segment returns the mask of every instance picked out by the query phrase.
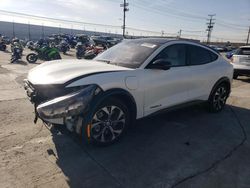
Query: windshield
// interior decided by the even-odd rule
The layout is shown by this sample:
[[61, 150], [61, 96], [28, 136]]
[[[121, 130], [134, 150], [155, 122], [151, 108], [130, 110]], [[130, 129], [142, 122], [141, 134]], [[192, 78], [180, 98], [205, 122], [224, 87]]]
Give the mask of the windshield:
[[239, 48], [236, 53], [236, 55], [250, 55], [250, 48], [248, 48], [244, 47], [246, 48]]
[[143, 41], [133, 40], [124, 40], [124, 41], [109, 49], [101, 54], [94, 59], [98, 61], [103, 61], [108, 63], [129, 68], [139, 68], [144, 61], [156, 50], [158, 46], [157, 44], [149, 43]]

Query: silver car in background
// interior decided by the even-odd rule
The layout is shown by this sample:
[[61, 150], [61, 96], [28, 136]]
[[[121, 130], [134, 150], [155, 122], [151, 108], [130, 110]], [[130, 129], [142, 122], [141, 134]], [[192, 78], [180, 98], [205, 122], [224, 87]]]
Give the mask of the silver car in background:
[[239, 48], [231, 58], [231, 61], [233, 65], [234, 69], [234, 74], [233, 78], [236, 79], [237, 79], [237, 77], [242, 75], [245, 76], [250, 76], [250, 46], [243, 46]]

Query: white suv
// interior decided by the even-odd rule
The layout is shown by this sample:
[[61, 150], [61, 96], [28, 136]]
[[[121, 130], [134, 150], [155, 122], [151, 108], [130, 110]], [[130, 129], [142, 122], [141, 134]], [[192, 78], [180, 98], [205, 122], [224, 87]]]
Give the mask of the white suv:
[[234, 69], [234, 74], [233, 78], [236, 79], [237, 79], [237, 77], [241, 75], [250, 76], [250, 46], [243, 46], [236, 50], [236, 51], [231, 58], [231, 61], [233, 65]]
[[146, 39], [124, 40], [124, 41], [102, 53], [93, 60], [59, 60], [45, 63], [36, 67], [30, 71], [24, 86], [30, 99], [35, 106], [36, 116], [48, 124], [64, 124], [71, 130], [83, 135], [84, 139], [94, 143], [104, 145], [109, 144], [119, 139], [127, 127], [133, 120], [142, 118], [163, 110], [178, 106], [195, 102], [207, 102], [209, 109], [214, 112], [221, 111], [225, 104], [230, 92], [233, 73], [233, 66], [229, 63], [215, 51], [204, 45], [188, 41], [163, 39], [148, 38]]

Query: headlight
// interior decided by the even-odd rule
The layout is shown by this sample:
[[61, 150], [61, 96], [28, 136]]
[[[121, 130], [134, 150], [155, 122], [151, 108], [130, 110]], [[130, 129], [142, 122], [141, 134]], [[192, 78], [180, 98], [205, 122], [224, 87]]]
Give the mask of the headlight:
[[40, 118], [45, 119], [49, 119], [60, 118], [64, 117], [77, 115], [81, 113], [84, 113], [88, 108], [88, 106], [92, 99], [101, 89], [96, 85], [90, 85], [78, 91], [74, 92], [73, 92], [64, 96], [58, 97], [54, 99], [41, 104], [37, 107], [37, 111], [39, 115]]

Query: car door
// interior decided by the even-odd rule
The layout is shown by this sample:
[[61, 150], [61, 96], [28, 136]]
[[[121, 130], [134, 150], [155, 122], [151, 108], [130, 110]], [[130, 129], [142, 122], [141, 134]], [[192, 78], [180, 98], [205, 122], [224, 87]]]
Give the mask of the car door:
[[210, 50], [198, 45], [188, 44], [187, 45], [187, 53], [188, 67], [192, 73], [191, 76], [191, 82], [189, 90], [188, 95], [189, 100], [207, 100], [207, 99], [214, 84], [219, 78], [218, 76], [221, 75], [219, 68], [218, 67], [220, 66], [216, 66], [218, 55], [217, 55], [211, 51]]
[[[145, 116], [162, 109], [182, 103], [187, 101], [188, 93], [188, 88], [190, 80], [190, 73], [188, 68], [186, 65], [186, 48], [185, 44], [174, 44], [169, 46], [168, 46], [159, 53], [146, 67], [143, 72], [142, 77], [140, 81], [144, 89], [144, 114]], [[149, 68], [152, 63], [160, 59], [164, 59], [165, 62], [168, 62], [170, 68], [167, 70], [155, 69]]]

